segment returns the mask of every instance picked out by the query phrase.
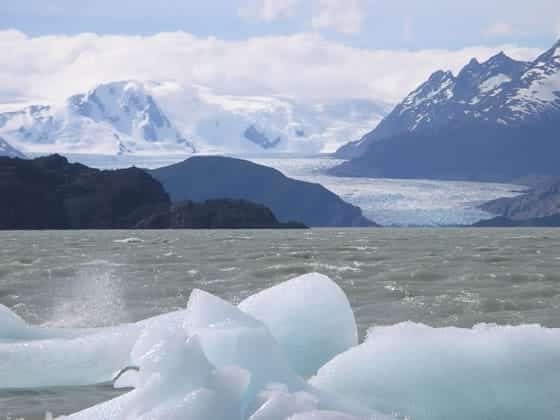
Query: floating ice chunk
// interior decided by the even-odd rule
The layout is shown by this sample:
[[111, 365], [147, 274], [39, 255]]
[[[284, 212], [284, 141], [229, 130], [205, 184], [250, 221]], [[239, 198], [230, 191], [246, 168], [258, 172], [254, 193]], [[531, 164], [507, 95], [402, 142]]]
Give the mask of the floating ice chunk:
[[196, 336], [187, 337], [186, 332], [166, 330], [163, 334], [158, 333], [152, 337], [155, 341], [152, 349], [143, 355], [138, 388], [120, 397], [82, 411], [67, 418], [74, 420], [168, 420], [172, 419], [181, 420], [186, 419], [201, 420], [206, 419], [227, 420], [240, 418], [240, 401], [249, 383], [249, 374], [245, 370], [235, 367], [217, 369], [206, 359]]
[[44, 328], [33, 326], [27, 323], [20, 317], [4, 305], [0, 304], [0, 343], [23, 340], [32, 340], [49, 338], [66, 337], [70, 338], [83, 335], [87, 330], [75, 329], [51, 328]]
[[284, 353], [265, 325], [226, 301], [203, 291], [195, 290], [191, 295], [187, 308], [187, 315], [185, 324], [189, 333], [199, 337], [201, 345], [208, 360], [218, 368], [229, 366], [237, 366], [247, 371], [251, 376], [250, 384], [244, 399], [244, 405], [249, 406], [253, 405], [259, 391], [269, 383], [274, 382], [283, 384], [291, 390], [304, 390], [308, 385], [292, 369], [285, 357]]
[[[332, 416], [334, 411], [347, 412], [363, 419], [374, 418], [371, 411], [340, 402], [338, 398], [313, 388], [294, 372], [285, 357], [285, 353], [272, 336], [264, 324], [219, 298], [198, 290], [193, 292], [184, 315], [184, 322], [178, 324], [176, 315], [168, 322], [155, 323], [148, 320], [143, 325], [150, 324], [152, 328], [145, 328], [138, 337], [130, 353], [130, 361], [140, 368], [134, 379], [136, 388], [125, 395], [70, 416], [71, 420], [167, 420], [171, 419], [208, 420], [284, 420], [293, 415], [304, 412], [322, 413], [316, 410], [332, 410], [325, 419], [337, 418]], [[340, 414], [339, 419], [353, 419]], [[323, 419], [317, 414], [316, 419]]]
[[292, 366], [300, 374], [306, 376], [315, 373], [317, 369], [333, 357], [357, 344], [357, 329], [355, 319], [347, 297], [339, 286], [327, 277], [317, 273], [311, 273], [290, 280], [251, 296], [240, 303], [239, 308], [261, 321], [267, 326], [274, 337], [285, 351]]
[[[117, 387], [135, 387], [127, 394], [70, 416], [74, 420], [167, 420], [171, 419], [208, 420], [284, 420], [294, 415], [308, 413], [311, 419], [353, 419], [345, 414], [365, 419], [377, 418], [372, 411], [308, 384], [294, 370], [288, 358], [300, 363], [301, 373], [306, 371], [315, 357], [328, 359], [337, 348], [345, 349], [355, 341], [356, 326], [347, 301], [342, 291], [325, 276], [307, 275], [272, 289], [270, 294], [265, 291], [244, 303], [246, 311], [208, 293], [194, 290], [185, 311], [180, 311], [113, 328], [73, 331], [71, 336], [61, 337], [53, 330], [30, 326], [8, 310], [1, 311], [5, 326], [5, 336], [10, 335], [12, 339], [0, 342], [0, 387], [15, 388], [66, 385], [82, 385], [110, 381], [118, 374]], [[268, 311], [263, 311], [260, 320], [252, 316], [251, 311], [260, 312], [268, 303]], [[314, 328], [308, 333], [298, 325], [304, 321]], [[279, 298], [277, 293], [294, 296], [290, 302]], [[25, 329], [37, 330], [25, 340]], [[280, 344], [267, 326], [274, 330]], [[282, 311], [291, 312], [287, 315], [279, 315]], [[297, 350], [304, 354], [295, 357]]]
[[318, 407], [319, 399], [310, 393], [303, 391], [292, 393], [282, 384], [269, 384], [267, 388], [259, 394], [257, 402], [258, 409], [252, 415], [249, 420], [277, 420], [285, 419], [299, 412], [313, 411]]
[[29, 325], [21, 318], [7, 307], [0, 304], [0, 340], [15, 339], [27, 339], [32, 336]]
[[[88, 385], [112, 381], [118, 373], [128, 366], [134, 366], [134, 362], [131, 358], [131, 351], [141, 336], [142, 332], [148, 330], [160, 330], [164, 325], [175, 330], [181, 328], [186, 311], [179, 311], [148, 319], [134, 324], [127, 324], [117, 327], [79, 330], [56, 328], [40, 328], [19, 322], [17, 318], [9, 318], [14, 319], [9, 339], [0, 339], [0, 388], [31, 388], [53, 386], [69, 386]], [[8, 317], [9, 312], [3, 311], [3, 319]], [[7, 335], [5, 329], [0, 336]]]
[[191, 293], [187, 306], [187, 314], [185, 320], [185, 327], [191, 331], [195, 331], [200, 328], [221, 327], [226, 327], [232, 324], [241, 325], [245, 325], [250, 328], [258, 328], [263, 327], [261, 323], [251, 316], [246, 314], [230, 303], [211, 294], [195, 288]]
[[71, 338], [38, 339], [31, 341], [16, 341], [9, 343], [0, 343], [0, 388], [26, 388], [56, 386], [68, 386], [94, 384], [110, 381], [116, 373], [129, 364], [129, 357], [130, 349], [138, 334], [136, 328], [120, 328], [113, 330]]
[[[340, 288], [326, 277], [315, 274], [300, 277], [260, 293], [244, 301], [240, 306], [245, 312], [218, 298], [202, 291], [193, 291], [186, 310], [158, 316], [136, 323], [112, 328], [84, 329], [45, 328], [29, 325], [6, 307], [0, 305], [0, 388], [86, 385], [113, 380], [118, 373], [130, 366], [138, 366], [138, 353], [143, 354], [142, 342], [150, 349], [154, 344], [143, 339], [143, 332], [165, 328], [173, 330], [186, 329], [189, 334], [198, 333], [207, 356], [217, 367], [229, 364], [238, 365], [252, 372], [253, 382], [260, 383], [260, 378], [287, 383], [301, 388], [303, 382], [290, 366], [303, 376], [313, 372], [325, 361], [354, 344], [356, 340], [356, 325], [347, 300]], [[131, 371], [118, 378], [117, 387], [134, 386], [136, 373]]]
[[560, 407], [560, 330], [531, 325], [511, 327], [480, 324], [472, 329], [450, 328], [435, 328], [413, 323], [403, 323], [392, 326], [371, 328], [365, 343], [338, 356], [324, 366], [310, 382], [316, 387], [354, 399], [382, 412], [397, 413], [415, 420], [530, 419], [552, 419], [557, 417]]

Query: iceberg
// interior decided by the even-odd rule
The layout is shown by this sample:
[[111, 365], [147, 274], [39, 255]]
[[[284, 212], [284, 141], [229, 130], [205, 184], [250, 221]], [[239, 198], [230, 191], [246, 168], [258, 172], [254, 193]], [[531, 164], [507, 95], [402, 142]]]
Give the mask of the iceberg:
[[481, 324], [471, 328], [435, 328], [411, 322], [370, 328], [365, 341], [358, 345], [355, 320], [346, 296], [334, 282], [318, 273], [301, 276], [251, 296], [236, 306], [203, 290], [194, 290], [184, 310], [117, 327], [80, 330], [42, 328], [30, 325], [5, 307], [0, 307], [0, 388], [29, 388], [45, 386], [94, 384], [111, 381], [116, 388], [131, 388], [124, 395], [62, 418], [68, 420], [363, 420], [411, 419], [416, 420], [455, 420], [494, 419], [499, 420], [556, 419], [560, 410], [560, 329], [545, 328], [538, 325], [504, 326]]
[[29, 325], [7, 308], [0, 306], [0, 389], [36, 388], [40, 387], [89, 385], [110, 382], [116, 378], [122, 370], [133, 365], [130, 353], [144, 330], [160, 329], [163, 325], [172, 326], [181, 325], [184, 311], [179, 311], [166, 314], [133, 324], [127, 324], [117, 327], [82, 329], [47, 328]]
[[326, 276], [316, 273], [310, 273], [290, 280], [251, 296], [240, 303], [239, 308], [262, 322], [269, 328], [271, 333], [286, 352], [289, 361], [297, 372], [305, 376], [313, 374], [325, 363], [336, 355], [358, 344], [358, 332], [353, 312], [346, 296], [340, 287]]
[[24, 320], [4, 305], [0, 304], [0, 344], [8, 341], [29, 340], [35, 340], [45, 338], [69, 338], [78, 336], [84, 334], [86, 330], [58, 328], [43, 328], [27, 324]]
[[408, 322], [395, 325], [371, 328], [364, 343], [336, 357], [320, 369], [310, 383], [317, 387], [346, 397], [375, 409], [415, 420], [458, 420], [489, 419], [510, 420], [558, 418], [560, 407], [560, 330], [544, 328], [538, 325], [504, 326], [481, 324], [471, 329], [461, 328], [433, 328], [425, 325]]
[[187, 419], [194, 420], [282, 420], [293, 418], [325, 420], [370, 419], [389, 419], [387, 417], [314, 388], [299, 376], [291, 367], [282, 348], [276, 341], [265, 324], [220, 298], [199, 290], [194, 290], [189, 300], [182, 325], [174, 323], [161, 324], [154, 328], [145, 328], [131, 350], [131, 360], [138, 368], [138, 372], [131, 371], [126, 381], [135, 385], [135, 389], [122, 396], [66, 417], [69, 420]]
[[[240, 304], [242, 311], [218, 298], [199, 290], [193, 291], [186, 310], [160, 315], [140, 322], [107, 328], [78, 329], [48, 328], [30, 325], [7, 308], [0, 304], [0, 388], [31, 388], [51, 386], [76, 386], [110, 382], [119, 377], [118, 386], [125, 386], [127, 379], [133, 380], [134, 372], [119, 374], [129, 367], [137, 365], [138, 349], [144, 341], [143, 334], [152, 330], [172, 329], [205, 330], [200, 326], [213, 325], [212, 329], [206, 332], [202, 343], [212, 363], [222, 358], [232, 354], [218, 354], [218, 349], [223, 344], [211, 346], [212, 340], [222, 340], [224, 345], [232, 345], [225, 339], [226, 335], [211, 334], [219, 329], [226, 330], [243, 345], [256, 346], [271, 343], [263, 338], [270, 331], [280, 346], [250, 356], [246, 362], [256, 364], [260, 357], [264, 361], [273, 357], [273, 350], [285, 354], [296, 374], [307, 376], [315, 371], [330, 358], [356, 344], [356, 324], [348, 300], [340, 288], [327, 277], [317, 274], [307, 274], [252, 296]], [[255, 332], [260, 327], [261, 339], [255, 334], [251, 334], [252, 343], [242, 341], [240, 337], [245, 337], [250, 325]], [[219, 325], [215, 319], [229, 319], [227, 324]]]

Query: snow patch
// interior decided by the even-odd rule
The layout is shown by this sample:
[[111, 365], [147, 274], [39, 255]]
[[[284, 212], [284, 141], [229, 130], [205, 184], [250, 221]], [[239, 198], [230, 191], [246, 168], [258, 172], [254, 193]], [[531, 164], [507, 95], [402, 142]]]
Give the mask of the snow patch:
[[512, 81], [511, 77], [504, 74], [499, 74], [489, 78], [480, 84], [479, 91], [482, 93], [488, 93], [494, 90], [501, 85], [508, 82]]

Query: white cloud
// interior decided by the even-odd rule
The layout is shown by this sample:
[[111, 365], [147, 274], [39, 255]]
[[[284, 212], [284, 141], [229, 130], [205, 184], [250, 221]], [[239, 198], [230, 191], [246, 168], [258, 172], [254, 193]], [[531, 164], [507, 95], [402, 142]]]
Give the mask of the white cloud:
[[507, 23], [501, 22], [496, 22], [488, 27], [484, 30], [485, 35], [500, 37], [503, 37], [512, 35], [514, 31], [511, 25]]
[[151, 36], [101, 36], [93, 34], [82, 34], [74, 36], [55, 36], [29, 37], [17, 31], [1, 31], [0, 36], [0, 50], [11, 52], [0, 55], [0, 91], [3, 102], [29, 97], [59, 100], [88, 89], [101, 82], [130, 79], [175, 81], [184, 84], [203, 84], [226, 93], [257, 95], [279, 94], [309, 101], [320, 99], [360, 97], [396, 102], [437, 69], [450, 69], [456, 71], [474, 56], [482, 60], [502, 49], [517, 58], [528, 59], [537, 55], [538, 50], [505, 45], [493, 47], [474, 47], [454, 51], [444, 50], [401, 51], [359, 49], [328, 40], [316, 34], [307, 33], [288, 36], [262, 37], [239, 41], [226, 41], [213, 38], [199, 38], [184, 32], [158, 34]]
[[[300, 18], [310, 19], [311, 28], [318, 29], [330, 29], [341, 33], [350, 34], [355, 34], [360, 32], [365, 12], [364, 0], [248, 0], [243, 0], [238, 10], [238, 15], [250, 20], [257, 20], [266, 22], [270, 22], [280, 18], [293, 15], [297, 13]], [[311, 9], [310, 15], [304, 12], [309, 9]]]
[[238, 9], [238, 13], [241, 17], [269, 22], [274, 20], [280, 17], [292, 15], [299, 0], [245, 0]]
[[362, 0], [318, 0], [317, 11], [312, 18], [311, 26], [316, 29], [325, 28], [330, 28], [339, 32], [347, 34], [355, 34], [360, 32], [365, 12], [363, 8]]

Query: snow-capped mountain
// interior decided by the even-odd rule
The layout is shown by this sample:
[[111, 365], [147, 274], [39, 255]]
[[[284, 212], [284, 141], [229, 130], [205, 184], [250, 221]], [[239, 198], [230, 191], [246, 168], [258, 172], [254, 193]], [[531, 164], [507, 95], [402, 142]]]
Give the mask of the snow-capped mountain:
[[193, 143], [198, 151], [207, 152], [220, 152], [242, 154], [279, 153], [306, 153], [333, 152], [349, 138], [355, 138], [355, 134], [363, 135], [381, 120], [388, 110], [386, 104], [368, 100], [358, 99], [339, 100], [322, 103], [303, 103], [290, 98], [278, 96], [249, 96], [222, 94], [204, 86], [183, 86], [166, 81], [165, 83], [149, 83], [149, 89], [170, 118]]
[[0, 138], [0, 156], [7, 156], [13, 158], [17, 157], [18, 158], [25, 158], [25, 155], [18, 150], [13, 147], [6, 141], [2, 138]]
[[123, 81], [102, 84], [86, 93], [74, 95], [59, 105], [33, 105], [19, 110], [0, 113], [0, 134], [16, 147], [32, 153], [143, 154], [188, 154], [192, 152], [250, 154], [282, 152], [312, 153], [333, 151], [347, 139], [363, 135], [386, 114], [387, 106], [372, 101], [362, 100], [335, 101], [322, 104], [303, 104], [288, 98], [223, 95], [203, 86], [184, 86], [171, 82], [149, 82]]
[[560, 41], [549, 50], [532, 62], [522, 62], [511, 59], [502, 52], [481, 63], [474, 58], [455, 76], [451, 72], [438, 71], [432, 74], [428, 80], [412, 92], [372, 131], [357, 141], [344, 146], [337, 152], [340, 157], [354, 157], [362, 154], [374, 142], [401, 134], [435, 130], [452, 125], [464, 125], [473, 123], [496, 124], [507, 126], [516, 126], [549, 118], [560, 113]]
[[172, 124], [142, 84], [134, 82], [116, 82], [101, 85], [84, 94], [80, 94], [70, 97], [61, 105], [33, 105], [20, 110], [0, 114], [0, 133], [14, 145], [31, 152], [62, 152], [115, 154], [120, 153], [173, 151], [178, 152], [193, 152], [194, 148]]

